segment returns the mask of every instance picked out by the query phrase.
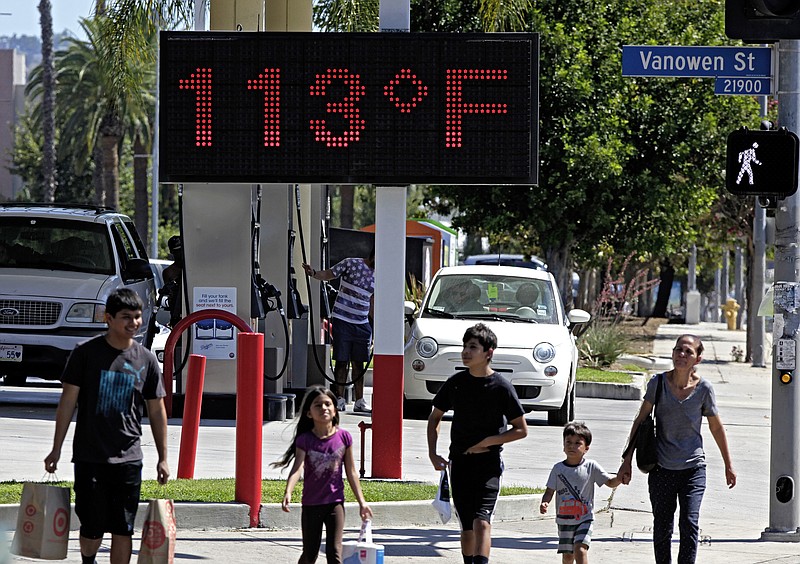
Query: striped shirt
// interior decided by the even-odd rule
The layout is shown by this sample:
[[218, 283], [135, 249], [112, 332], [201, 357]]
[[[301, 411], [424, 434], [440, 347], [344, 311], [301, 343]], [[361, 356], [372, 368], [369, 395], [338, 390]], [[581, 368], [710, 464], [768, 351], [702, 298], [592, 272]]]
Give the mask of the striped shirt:
[[374, 272], [362, 258], [346, 258], [332, 267], [331, 270], [336, 278], [340, 278], [339, 291], [333, 309], [331, 317], [341, 319], [353, 324], [364, 324], [369, 322], [368, 316], [370, 309], [370, 299], [374, 290]]

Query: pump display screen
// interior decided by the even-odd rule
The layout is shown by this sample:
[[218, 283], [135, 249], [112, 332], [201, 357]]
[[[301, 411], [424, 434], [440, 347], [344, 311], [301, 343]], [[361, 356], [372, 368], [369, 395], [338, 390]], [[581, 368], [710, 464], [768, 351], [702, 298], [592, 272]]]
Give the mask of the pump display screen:
[[162, 32], [160, 45], [159, 178], [162, 182], [324, 183], [379, 184], [536, 184], [538, 180], [538, 76], [539, 46], [537, 34], [330, 33]]

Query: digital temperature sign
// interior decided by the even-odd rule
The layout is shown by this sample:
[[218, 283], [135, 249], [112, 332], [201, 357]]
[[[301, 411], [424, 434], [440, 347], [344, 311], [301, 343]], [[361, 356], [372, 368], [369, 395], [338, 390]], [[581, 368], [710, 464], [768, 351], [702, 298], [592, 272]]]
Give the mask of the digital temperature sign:
[[159, 178], [164, 182], [322, 183], [379, 184], [536, 184], [538, 180], [538, 76], [539, 46], [537, 34], [327, 33], [195, 32], [162, 32], [160, 62]]

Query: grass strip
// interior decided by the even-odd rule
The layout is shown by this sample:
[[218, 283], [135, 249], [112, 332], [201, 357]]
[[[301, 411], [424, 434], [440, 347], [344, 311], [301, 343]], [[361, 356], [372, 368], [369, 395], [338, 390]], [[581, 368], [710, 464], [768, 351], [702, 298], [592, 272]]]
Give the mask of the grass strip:
[[576, 376], [577, 381], [588, 382], [618, 383], [627, 384], [634, 382], [631, 374], [624, 372], [608, 371], [594, 368], [584, 367], [579, 367]]
[[[167, 498], [180, 502], [207, 502], [223, 503], [235, 501], [235, 479], [230, 478], [222, 479], [180, 479], [172, 480], [165, 486], [161, 486], [154, 480], [144, 480], [142, 486], [142, 499]], [[425, 500], [433, 500], [437, 487], [434, 483], [390, 481], [361, 479], [361, 485], [365, 498], [369, 502]], [[262, 503], [278, 503], [282, 502], [285, 485], [285, 480], [262, 480]], [[19, 504], [24, 482], [8, 481], [0, 483], [0, 504]], [[501, 495], [541, 494], [545, 489], [520, 486], [504, 486], [501, 490]], [[294, 489], [292, 500], [295, 504], [301, 502], [302, 484]], [[345, 483], [346, 501], [356, 501], [349, 486]], [[72, 487], [72, 482], [48, 482], [49, 484]], [[74, 502], [74, 490], [71, 495]]]

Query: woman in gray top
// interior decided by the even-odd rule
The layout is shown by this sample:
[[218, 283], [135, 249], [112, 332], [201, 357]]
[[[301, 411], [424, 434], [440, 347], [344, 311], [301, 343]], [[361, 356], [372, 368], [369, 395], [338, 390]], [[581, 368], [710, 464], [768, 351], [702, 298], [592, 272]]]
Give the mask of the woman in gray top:
[[[679, 523], [680, 541], [678, 564], [694, 564], [696, 557], [699, 533], [699, 513], [706, 482], [706, 465], [701, 432], [702, 418], [707, 417], [710, 430], [723, 458], [727, 483], [730, 489], [736, 485], [736, 474], [733, 468], [724, 427], [718, 413], [714, 392], [711, 384], [696, 374], [696, 367], [702, 359], [703, 345], [698, 336], [684, 335], [678, 338], [672, 353], [674, 369], [654, 377], [649, 381], [643, 402], [631, 429], [629, 443], [639, 425], [651, 412], [656, 402], [658, 466], [649, 473], [648, 484], [654, 522], [653, 533], [655, 560], [657, 564], [671, 563], [671, 542], [675, 510], [680, 503]], [[631, 481], [633, 450], [626, 454], [617, 474], [625, 485]], [[663, 386], [657, 403], [656, 393], [659, 383]]]

